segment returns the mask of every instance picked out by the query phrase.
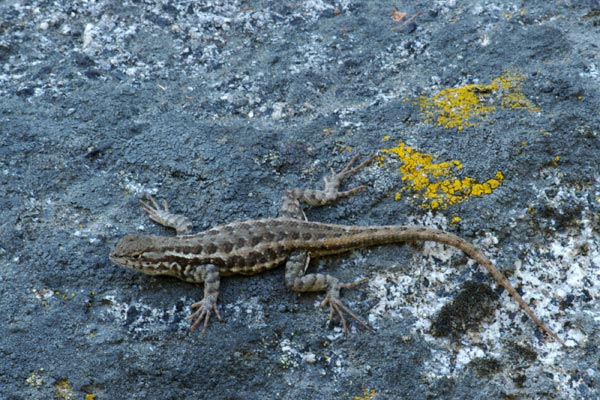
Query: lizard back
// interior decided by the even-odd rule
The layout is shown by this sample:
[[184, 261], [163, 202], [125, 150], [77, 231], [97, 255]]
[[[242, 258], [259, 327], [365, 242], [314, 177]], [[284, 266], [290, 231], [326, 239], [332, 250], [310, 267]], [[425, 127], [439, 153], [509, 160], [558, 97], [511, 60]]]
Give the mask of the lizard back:
[[[251, 275], [280, 266], [293, 251], [307, 251], [312, 258], [345, 252], [356, 248], [388, 244], [421, 239], [448, 242], [447, 236], [442, 240], [436, 237], [439, 231], [422, 227], [396, 225], [371, 227], [349, 226], [306, 221], [288, 218], [277, 218], [240, 221], [215, 227], [197, 234], [171, 237], [144, 235], [129, 235], [122, 239], [111, 254], [111, 259], [120, 265], [152, 275], [171, 275], [187, 281], [195, 282], [199, 281], [192, 269], [197, 265], [212, 264], [217, 266], [222, 277], [237, 274]], [[457, 237], [453, 237], [458, 241], [468, 243]]]

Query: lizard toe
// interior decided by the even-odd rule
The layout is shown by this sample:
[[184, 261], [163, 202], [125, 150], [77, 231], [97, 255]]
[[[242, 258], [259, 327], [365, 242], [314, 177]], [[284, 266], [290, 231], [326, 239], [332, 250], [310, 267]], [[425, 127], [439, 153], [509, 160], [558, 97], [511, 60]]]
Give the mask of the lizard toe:
[[221, 322], [222, 318], [216, 304], [216, 300], [211, 296], [206, 298], [201, 301], [193, 304], [191, 306], [192, 309], [197, 309], [194, 313], [189, 316], [188, 319], [193, 321], [190, 330], [192, 331], [196, 329], [202, 322], [203, 324], [202, 334], [205, 334], [207, 329], [210, 318], [213, 312]]
[[333, 320], [335, 315], [337, 315], [342, 325], [344, 332], [348, 332], [348, 325], [344, 316], [346, 314], [353, 318], [357, 323], [367, 330], [374, 333], [374, 330], [341, 301], [338, 296], [328, 294], [322, 302], [321, 304], [321, 308], [325, 308], [328, 304], [330, 309], [329, 316], [329, 321]]

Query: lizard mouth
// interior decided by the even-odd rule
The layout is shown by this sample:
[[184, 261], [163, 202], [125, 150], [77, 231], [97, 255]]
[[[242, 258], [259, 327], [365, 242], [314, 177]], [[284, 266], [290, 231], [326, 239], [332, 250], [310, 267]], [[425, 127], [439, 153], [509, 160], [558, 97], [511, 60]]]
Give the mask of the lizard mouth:
[[127, 257], [115, 250], [117, 250], [118, 249], [113, 249], [109, 254], [108, 258], [114, 263], [120, 266], [125, 267], [127, 266]]
[[116, 254], [113, 252], [112, 251], [109, 255], [109, 259], [114, 263], [121, 266], [125, 263], [122, 261], [124, 261], [122, 257], [120, 257]]
[[115, 264], [123, 268], [136, 270], [137, 268], [135, 263], [134, 263], [129, 259], [127, 257], [121, 256], [112, 253], [109, 255], [109, 259]]

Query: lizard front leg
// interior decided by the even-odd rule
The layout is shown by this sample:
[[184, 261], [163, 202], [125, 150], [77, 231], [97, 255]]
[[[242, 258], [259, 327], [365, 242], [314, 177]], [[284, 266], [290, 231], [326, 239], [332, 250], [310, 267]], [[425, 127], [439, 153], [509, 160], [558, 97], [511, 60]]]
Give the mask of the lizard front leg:
[[198, 266], [200, 278], [204, 283], [204, 299], [191, 305], [191, 309], [198, 309], [187, 318], [193, 321], [190, 330], [195, 330], [202, 322], [203, 324], [202, 334], [206, 332], [207, 328], [212, 312], [214, 312], [218, 319], [222, 322], [222, 319], [217, 306], [217, 301], [220, 285], [220, 279], [218, 267], [212, 264]]
[[343, 313], [348, 314], [362, 326], [366, 329], [373, 332], [373, 330], [343, 303], [340, 298], [340, 290], [343, 288], [352, 288], [367, 281], [365, 278], [352, 283], [343, 283], [331, 275], [318, 273], [304, 274], [309, 262], [309, 255], [305, 252], [295, 252], [291, 254], [286, 263], [285, 280], [288, 287], [292, 290], [300, 292], [326, 291], [326, 297], [321, 303], [321, 308], [328, 306], [330, 310], [329, 319], [331, 322], [336, 314], [338, 316], [342, 324], [344, 332], [348, 332], [348, 326]]
[[166, 200], [163, 200], [163, 204], [162, 209], [151, 195], [147, 195], [150, 204], [140, 200], [140, 202], [144, 210], [148, 215], [151, 220], [163, 226], [175, 229], [178, 236], [191, 234], [192, 224], [190, 219], [180, 214], [175, 214], [170, 212]]
[[[198, 309], [187, 318], [193, 321], [190, 330], [195, 330], [202, 322], [203, 326], [202, 333], [206, 332], [210, 318], [213, 312], [221, 322], [222, 320], [217, 305], [220, 283], [220, 279], [218, 267], [211, 264], [190, 267], [196, 270], [186, 273], [194, 276], [194, 282], [204, 282], [204, 296], [202, 300], [191, 305], [192, 310]], [[180, 214], [175, 214], [170, 212], [166, 200], [163, 200], [162, 209], [152, 196], [148, 196], [149, 203], [140, 201], [144, 210], [148, 215], [150, 219], [163, 226], [175, 229], [178, 236], [191, 234], [192, 225], [190, 219]]]

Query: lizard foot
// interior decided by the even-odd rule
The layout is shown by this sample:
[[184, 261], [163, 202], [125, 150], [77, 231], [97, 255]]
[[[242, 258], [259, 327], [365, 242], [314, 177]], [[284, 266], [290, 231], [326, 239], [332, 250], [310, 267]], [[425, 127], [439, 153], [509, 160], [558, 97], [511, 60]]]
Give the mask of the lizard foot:
[[193, 321], [193, 322], [190, 328], [191, 332], [195, 329], [203, 322], [202, 334], [205, 334], [213, 310], [220, 322], [222, 319], [216, 304], [216, 299], [212, 296], [207, 296], [202, 301], [192, 304], [191, 307], [193, 309], [198, 309], [193, 314], [188, 317], [188, 319]]
[[349, 315], [364, 328], [374, 333], [375, 331], [369, 326], [359, 317], [342, 302], [339, 296], [339, 292], [341, 288], [353, 288], [367, 281], [367, 277], [349, 284], [344, 284], [337, 282], [329, 286], [325, 299], [321, 303], [321, 309], [329, 305], [330, 310], [329, 317], [329, 321], [333, 320], [335, 315], [337, 315], [341, 322], [344, 332], [348, 332], [348, 326], [344, 314], [345, 313]]
[[150, 203], [145, 202], [141, 200], [140, 202], [144, 210], [148, 215], [149, 218], [159, 224], [164, 226], [176, 229], [178, 235], [190, 234], [192, 227], [191, 221], [183, 215], [175, 214], [170, 212], [167, 201], [163, 199], [162, 207], [158, 204], [152, 196], [148, 195], [147, 198]]
[[370, 157], [357, 166], [353, 168], [352, 167], [357, 161], [360, 156], [358, 153], [340, 172], [336, 172], [331, 167], [331, 174], [324, 177], [325, 185], [325, 190], [330, 196], [334, 196], [336, 198], [348, 197], [361, 190], [368, 189], [364, 185], [356, 187], [346, 191], [340, 192], [338, 190], [342, 180], [351, 175], [356, 173], [371, 163], [374, 159], [375, 155], [370, 156]]
[[352, 159], [346, 166], [343, 170], [336, 174], [332, 168], [331, 171], [332, 175], [337, 177], [340, 181], [349, 176], [356, 173], [368, 165], [374, 160], [376, 156], [372, 155], [356, 167], [352, 169], [352, 167], [360, 157], [360, 154], [356, 154]]

